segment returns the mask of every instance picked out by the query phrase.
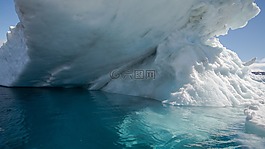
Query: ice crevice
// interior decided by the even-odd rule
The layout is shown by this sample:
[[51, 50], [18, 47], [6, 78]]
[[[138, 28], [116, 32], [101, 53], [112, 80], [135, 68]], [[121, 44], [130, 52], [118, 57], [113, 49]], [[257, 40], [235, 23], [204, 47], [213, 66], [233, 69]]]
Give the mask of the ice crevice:
[[146, 54], [124, 65], [111, 71], [111, 72], [104, 75], [93, 81], [87, 86], [89, 90], [103, 90], [108, 84], [109, 83], [114, 79], [118, 79], [123, 76], [123, 77], [127, 77], [123, 74], [126, 73], [128, 73], [128, 71], [132, 71], [131, 68], [138, 66], [142, 64], [146, 61], [147, 61], [151, 58], [155, 57], [157, 53], [157, 47], [150, 49], [149, 53]]

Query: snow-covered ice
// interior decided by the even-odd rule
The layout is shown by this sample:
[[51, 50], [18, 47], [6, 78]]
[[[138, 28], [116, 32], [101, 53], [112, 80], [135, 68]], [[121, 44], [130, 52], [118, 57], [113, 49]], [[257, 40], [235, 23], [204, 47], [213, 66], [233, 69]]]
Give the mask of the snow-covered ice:
[[4, 40], [0, 40], [0, 46], [1, 46], [7, 41]]
[[[16, 27], [11, 27], [7, 35], [7, 42], [0, 48], [0, 84], [4, 86], [57, 87], [86, 87], [92, 90], [101, 90], [109, 92], [152, 98], [160, 100], [167, 104], [178, 105], [211, 106], [261, 106], [264, 99], [265, 87], [263, 83], [251, 79], [249, 67], [242, 62], [235, 53], [225, 48], [218, 40], [218, 36], [227, 34], [230, 29], [237, 29], [245, 26], [249, 20], [257, 15], [260, 10], [252, 0], [188, 0], [184, 2], [180, 0], [128, 0], [124, 1], [116, 0], [49, 0], [43, 1], [21, 0], [15, 0], [16, 8], [20, 21]], [[120, 76], [125, 76], [128, 71], [134, 72], [136, 70], [154, 70], [155, 78], [150, 79], [114, 78], [110, 75], [114, 71]], [[253, 124], [263, 123], [264, 118], [258, 118], [263, 120], [246, 119]], [[244, 111], [248, 117], [253, 116], [250, 108]], [[264, 111], [256, 109], [256, 113]]]
[[256, 57], [244, 63], [244, 66], [250, 66], [254, 64], [256, 62], [257, 58]]
[[256, 134], [262, 137], [265, 137], [265, 114], [264, 116], [265, 110], [265, 100], [261, 101], [261, 105], [251, 105], [247, 108], [245, 110], [245, 115], [247, 116], [246, 121], [246, 130], [247, 132]]
[[250, 66], [251, 71], [258, 72], [265, 72], [265, 58], [256, 62]]
[[2, 44], [0, 51], [0, 79], [1, 85], [6, 85], [11, 84], [17, 80], [20, 76], [22, 71], [26, 68], [26, 65], [29, 61], [29, 57], [27, 53], [27, 49], [28, 50], [24, 36], [24, 34], [23, 27], [20, 22], [16, 27], [11, 26], [7, 34], [7, 41], [9, 41]]

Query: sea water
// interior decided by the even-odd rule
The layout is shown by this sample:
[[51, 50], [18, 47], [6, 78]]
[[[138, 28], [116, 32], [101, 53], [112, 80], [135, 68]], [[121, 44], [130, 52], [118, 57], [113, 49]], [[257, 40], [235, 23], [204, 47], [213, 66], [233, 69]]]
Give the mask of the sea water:
[[183, 107], [164, 105], [160, 102], [155, 100], [137, 97], [114, 94], [96, 91], [88, 91], [84, 89], [45, 89], [23, 88], [14, 89], [6, 88], [0, 88], [0, 148], [7, 149], [87, 149], [106, 148], [110, 149], [125, 148], [156, 148], [160, 149], [189, 148], [265, 148], [265, 138], [248, 133], [248, 131], [245, 126], [245, 117], [243, 113], [243, 107], [225, 107], [221, 108], [213, 107]]

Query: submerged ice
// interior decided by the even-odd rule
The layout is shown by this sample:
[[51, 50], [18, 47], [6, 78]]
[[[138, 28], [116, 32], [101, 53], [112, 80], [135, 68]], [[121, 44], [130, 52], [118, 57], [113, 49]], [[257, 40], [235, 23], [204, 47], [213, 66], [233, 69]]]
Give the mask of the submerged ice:
[[[172, 105], [219, 106], [247, 106], [254, 105], [262, 109], [264, 102], [265, 87], [263, 83], [251, 79], [249, 68], [238, 57], [235, 53], [225, 48], [218, 40], [218, 36], [227, 34], [228, 30], [244, 27], [250, 19], [256, 16], [260, 10], [252, 0], [188, 0], [184, 2], [180, 0], [167, 0], [163, 1], [155, 0], [128, 0], [124, 1], [116, 0], [79, 0], [75, 1], [65, 0], [49, 0], [45, 1], [15, 0], [16, 8], [20, 21], [16, 27], [12, 27], [7, 34], [7, 42], [0, 48], [0, 84], [4, 86], [37, 87], [85, 87], [91, 89], [157, 99]], [[154, 70], [156, 78], [148, 79], [133, 79], [129, 77], [114, 78], [110, 75], [114, 70], [117, 76], [125, 76], [130, 71], [134, 72], [136, 70]], [[251, 117], [247, 121], [262, 120], [262, 116], [251, 114], [253, 109], [249, 108], [244, 112]]]

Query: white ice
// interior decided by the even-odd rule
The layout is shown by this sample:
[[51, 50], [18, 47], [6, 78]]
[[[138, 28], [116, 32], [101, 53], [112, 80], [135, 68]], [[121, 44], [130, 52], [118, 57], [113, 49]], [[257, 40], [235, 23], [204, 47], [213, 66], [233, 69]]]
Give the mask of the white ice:
[[265, 72], [265, 58], [256, 62], [250, 66], [251, 71], [256, 72]]
[[[4, 86], [57, 87], [86, 87], [92, 90], [101, 90], [110, 92], [158, 99], [168, 104], [177, 105], [212, 106], [241, 106], [260, 105], [264, 101], [265, 85], [250, 78], [250, 68], [244, 65], [235, 53], [225, 48], [218, 40], [218, 36], [227, 34], [228, 30], [244, 27], [250, 19], [256, 16], [260, 11], [256, 4], [251, 0], [184, 0], [129, 0], [78, 0], [74, 1], [68, 0], [47, 0], [43, 1], [21, 0], [15, 0], [16, 8], [20, 22], [15, 28], [12, 27], [7, 35], [7, 41], [0, 49], [0, 84]], [[113, 79], [110, 74], [115, 70], [116, 75], [125, 76], [128, 71], [141, 70], [155, 70], [155, 78], [141, 79], [119, 77]]]

